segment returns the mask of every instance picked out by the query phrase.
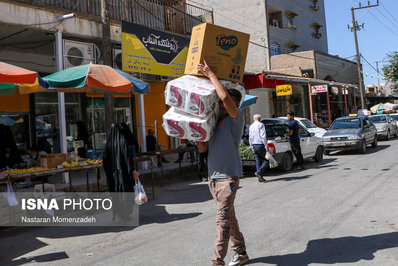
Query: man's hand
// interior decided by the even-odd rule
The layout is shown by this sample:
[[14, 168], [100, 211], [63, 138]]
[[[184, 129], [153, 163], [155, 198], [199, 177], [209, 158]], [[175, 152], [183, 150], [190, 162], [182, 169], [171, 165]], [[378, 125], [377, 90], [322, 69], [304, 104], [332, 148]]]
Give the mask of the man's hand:
[[210, 68], [207, 64], [205, 60], [203, 59], [204, 64], [198, 64], [197, 69], [199, 72], [203, 74], [209, 78], [210, 78], [210, 75], [214, 74]]
[[139, 176], [139, 172], [135, 170], [133, 172], [133, 178], [136, 180], [138, 180]]

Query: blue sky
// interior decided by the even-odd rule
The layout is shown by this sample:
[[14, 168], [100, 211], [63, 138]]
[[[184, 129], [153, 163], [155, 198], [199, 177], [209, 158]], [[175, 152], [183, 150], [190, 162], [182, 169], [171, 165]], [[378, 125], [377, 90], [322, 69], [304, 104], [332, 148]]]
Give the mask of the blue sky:
[[[398, 0], [379, 0], [380, 6], [355, 11], [356, 20], [360, 24], [364, 23], [364, 30], [357, 32], [360, 52], [367, 61], [376, 69], [376, 61], [379, 61], [379, 69], [382, 75], [382, 66], [388, 52], [398, 51]], [[324, 0], [325, 4], [326, 21], [327, 29], [329, 54], [336, 55], [345, 58], [353, 59], [353, 57], [356, 53], [355, 48], [354, 33], [347, 29], [347, 25], [351, 23], [352, 19], [351, 14], [351, 7], [358, 7], [360, 1], [363, 6], [367, 6], [368, 1], [352, 0]], [[361, 62], [363, 66], [364, 78], [365, 86], [369, 84], [377, 84], [376, 70], [375, 70], [361, 58]], [[370, 0], [370, 4], [376, 4], [377, 0]], [[380, 77], [380, 83], [385, 83], [381, 75]], [[371, 75], [375, 76], [372, 79]]]

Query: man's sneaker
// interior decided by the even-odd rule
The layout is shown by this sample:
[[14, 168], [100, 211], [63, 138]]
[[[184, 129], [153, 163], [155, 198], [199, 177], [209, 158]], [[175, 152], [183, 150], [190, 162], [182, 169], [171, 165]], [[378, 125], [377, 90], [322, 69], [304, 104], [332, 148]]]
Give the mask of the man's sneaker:
[[230, 263], [229, 262], [228, 266], [234, 266], [243, 265], [249, 262], [249, 258], [247, 254], [244, 255], [236, 253], [232, 256]]
[[255, 176], [258, 177], [258, 182], [266, 182], [266, 181], [259, 173], [255, 172]]

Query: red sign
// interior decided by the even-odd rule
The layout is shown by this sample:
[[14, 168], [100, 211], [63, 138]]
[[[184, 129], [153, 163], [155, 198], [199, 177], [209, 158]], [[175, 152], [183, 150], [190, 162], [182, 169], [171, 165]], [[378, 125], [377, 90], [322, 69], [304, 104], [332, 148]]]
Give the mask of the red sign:
[[311, 92], [314, 93], [320, 93], [327, 92], [328, 86], [326, 85], [321, 85], [317, 86], [311, 86]]

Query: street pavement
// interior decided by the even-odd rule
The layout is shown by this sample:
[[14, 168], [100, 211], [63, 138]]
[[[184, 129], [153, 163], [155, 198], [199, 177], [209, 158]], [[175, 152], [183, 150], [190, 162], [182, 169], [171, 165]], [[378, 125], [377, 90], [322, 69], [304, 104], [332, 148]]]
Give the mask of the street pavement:
[[[248, 254], [252, 265], [279, 265], [292, 266], [334, 264], [339, 265], [398, 265], [398, 139], [387, 141], [380, 141], [378, 148], [369, 148], [365, 155], [352, 152], [333, 153], [320, 163], [308, 161], [304, 170], [285, 173], [274, 170], [268, 174], [266, 183], [258, 183], [255, 177], [242, 178], [235, 205], [238, 220], [246, 241]], [[207, 183], [193, 181], [180, 182], [157, 189], [156, 199], [140, 207], [140, 227], [63, 227], [21, 228], [1, 232], [0, 243], [0, 265], [17, 265], [33, 262], [50, 265], [210, 265], [215, 234], [215, 204], [208, 190]], [[231, 250], [225, 259], [227, 264], [232, 254]]]

